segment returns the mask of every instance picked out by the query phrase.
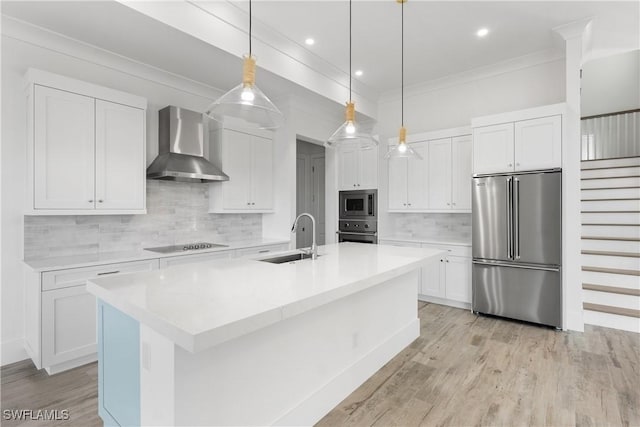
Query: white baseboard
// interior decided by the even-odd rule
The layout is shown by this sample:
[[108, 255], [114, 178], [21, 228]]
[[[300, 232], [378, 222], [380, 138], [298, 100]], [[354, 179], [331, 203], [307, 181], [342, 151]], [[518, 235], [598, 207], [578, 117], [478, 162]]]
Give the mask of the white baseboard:
[[[416, 319], [336, 376], [306, 398], [297, 406], [276, 420], [273, 425], [296, 426], [314, 424], [321, 419], [346, 397], [361, 385], [383, 366], [416, 339], [420, 333], [420, 321]], [[315, 414], [313, 423], [309, 423], [309, 414]]]
[[594, 311], [586, 310], [584, 312], [584, 320], [585, 324], [599, 326], [632, 332], [636, 333], [640, 333], [640, 318], [624, 316]]
[[29, 357], [24, 347], [24, 341], [21, 337], [13, 340], [2, 341], [1, 346], [2, 347], [0, 357], [1, 357], [0, 364], [2, 366], [24, 360], [29, 358]]
[[435, 297], [423, 295], [424, 294], [419, 294], [417, 298], [421, 301], [433, 303], [441, 305], [451, 306], [452, 307], [464, 309], [471, 310], [471, 304], [463, 302], [456, 301]]

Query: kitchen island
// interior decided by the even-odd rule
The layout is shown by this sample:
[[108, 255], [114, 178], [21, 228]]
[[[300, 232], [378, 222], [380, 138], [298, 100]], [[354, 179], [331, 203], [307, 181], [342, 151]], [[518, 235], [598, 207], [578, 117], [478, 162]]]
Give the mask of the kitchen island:
[[99, 413], [107, 425], [312, 425], [419, 335], [416, 300], [420, 266], [442, 253], [438, 250], [342, 243], [320, 247], [318, 259], [276, 264], [255, 260], [223, 260], [173, 267], [167, 269], [92, 280], [87, 283], [87, 290], [98, 297], [99, 375]]

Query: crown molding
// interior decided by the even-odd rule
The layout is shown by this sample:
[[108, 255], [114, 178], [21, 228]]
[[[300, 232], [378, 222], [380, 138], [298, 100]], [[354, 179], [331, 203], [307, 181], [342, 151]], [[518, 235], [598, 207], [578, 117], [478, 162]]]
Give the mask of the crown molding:
[[[513, 58], [490, 65], [454, 74], [441, 78], [408, 86], [405, 87], [405, 98], [416, 96], [421, 94], [443, 89], [512, 72], [564, 59], [564, 52], [559, 49], [549, 49]], [[396, 101], [400, 100], [399, 90], [396, 90], [384, 92], [380, 97], [380, 103]]]

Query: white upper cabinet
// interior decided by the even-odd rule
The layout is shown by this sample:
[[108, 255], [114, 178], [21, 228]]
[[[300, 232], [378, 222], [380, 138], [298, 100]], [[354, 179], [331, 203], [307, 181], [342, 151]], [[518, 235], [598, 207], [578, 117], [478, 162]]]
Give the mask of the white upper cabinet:
[[144, 98], [45, 72], [31, 69], [27, 72], [28, 88], [28, 143], [26, 212], [31, 215], [127, 214], [145, 213], [145, 150], [146, 102]]
[[96, 152], [95, 160], [96, 164], [96, 209], [102, 210], [125, 209], [138, 209], [143, 210], [145, 206], [145, 157], [144, 145], [139, 143], [145, 139], [145, 117], [144, 110], [102, 100], [95, 100], [96, 120], [95, 124]]
[[378, 161], [378, 151], [377, 147], [373, 147], [363, 148], [346, 146], [340, 148], [338, 152], [339, 184], [340, 190], [373, 189], [377, 189]]
[[427, 190], [429, 177], [428, 170], [425, 166], [428, 152], [428, 147], [426, 142], [422, 142], [412, 144], [412, 148], [422, 157], [422, 160], [413, 159], [407, 160], [407, 208], [411, 210], [423, 210], [428, 208], [428, 195]]
[[508, 172], [513, 171], [514, 163], [514, 123], [501, 124], [476, 128], [473, 131], [473, 173], [478, 174], [501, 172]]
[[556, 168], [561, 167], [561, 160], [562, 121], [560, 115], [554, 116], [515, 122], [515, 170], [520, 171], [546, 169]]
[[220, 129], [213, 129], [210, 134], [210, 140], [212, 151], [211, 157], [216, 165], [229, 176], [229, 181], [210, 184], [210, 212], [220, 213], [269, 212], [273, 210], [273, 141], [271, 132], [251, 129], [225, 127]]
[[565, 109], [564, 103], [540, 107], [473, 119], [473, 174], [482, 174], [526, 171], [562, 168], [562, 119]]
[[34, 133], [34, 204], [33, 209], [50, 209], [63, 210], [68, 209], [93, 210], [95, 206], [94, 187], [95, 172], [94, 113], [95, 99], [61, 90], [36, 85], [34, 93], [35, 98], [33, 127]]
[[463, 210], [471, 210], [472, 167], [472, 139], [471, 135], [465, 135], [463, 136], [453, 137], [451, 142], [452, 162], [452, 178], [451, 182], [452, 188], [452, 201], [451, 205], [452, 209]]
[[406, 209], [407, 205], [408, 179], [408, 159], [390, 159], [388, 163], [388, 202], [390, 210], [399, 210]]
[[428, 160], [429, 187], [428, 196], [428, 205], [430, 209], [442, 210], [451, 208], [452, 168], [451, 138], [444, 138], [436, 140], [429, 141]]

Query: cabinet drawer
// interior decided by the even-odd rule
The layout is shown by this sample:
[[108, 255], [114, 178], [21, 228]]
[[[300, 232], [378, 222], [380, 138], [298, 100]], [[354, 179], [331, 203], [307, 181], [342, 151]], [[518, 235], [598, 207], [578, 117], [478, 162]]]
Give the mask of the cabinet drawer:
[[86, 280], [106, 275], [128, 273], [154, 270], [158, 268], [158, 259], [122, 263], [61, 270], [46, 272], [42, 273], [42, 291], [66, 288], [85, 284]]
[[180, 256], [170, 257], [160, 259], [160, 268], [164, 268], [177, 265], [189, 264], [194, 263], [211, 261], [219, 259], [228, 259], [232, 257], [232, 251], [223, 251], [221, 252], [216, 252], [201, 254], [184, 255]]
[[245, 257], [249, 257], [261, 255], [274, 252], [285, 251], [289, 249], [289, 244], [279, 244], [277, 245], [272, 245], [256, 247], [243, 249], [239, 249], [237, 252], [237, 256], [241, 258]]
[[425, 243], [421, 246], [425, 248], [430, 248], [444, 250], [448, 252], [446, 253], [450, 256], [471, 257], [471, 246], [449, 245], [444, 245], [432, 243]]
[[415, 242], [396, 241], [394, 240], [383, 240], [379, 241], [380, 246], [381, 245], [385, 245], [403, 247], [415, 247], [420, 248], [422, 244]]

